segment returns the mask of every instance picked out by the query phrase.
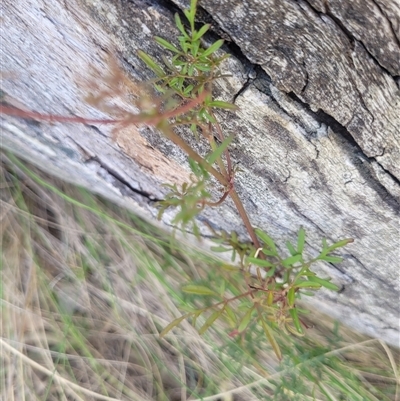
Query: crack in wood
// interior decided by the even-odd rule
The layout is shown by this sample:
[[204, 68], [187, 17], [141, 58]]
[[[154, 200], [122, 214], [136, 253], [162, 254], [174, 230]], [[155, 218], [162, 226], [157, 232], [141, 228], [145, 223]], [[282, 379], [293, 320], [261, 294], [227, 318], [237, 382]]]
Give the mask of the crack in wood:
[[[368, 48], [363, 41], [357, 39], [339, 18], [334, 15], [330, 8], [328, 0], [324, 2], [326, 10], [326, 13], [322, 12], [317, 9], [307, 0], [301, 0], [307, 4], [314, 12], [320, 16], [323, 15], [327, 16], [332, 19], [339, 28], [343, 34], [347, 37], [352, 47], [353, 51], [355, 51], [355, 43], [356, 41], [361, 44], [371, 59], [384, 71], [391, 77], [395, 79], [396, 76], [391, 73], [387, 68], [382, 65], [376, 57], [370, 52]], [[392, 29], [393, 29], [391, 22], [387, 18], [384, 14], [379, 6], [377, 5], [382, 14], [389, 23]], [[393, 30], [394, 36], [400, 47], [400, 42]], [[297, 3], [300, 0], [291, 0]], [[352, 61], [351, 55], [349, 58]], [[373, 0], [372, 0], [375, 4], [377, 3]]]
[[[376, 161], [385, 172], [400, 186], [400, 180], [386, 169], [384, 169], [376, 158], [380, 156], [368, 157], [361, 148], [347, 129], [334, 118], [320, 109], [317, 113], [313, 112], [308, 104], [303, 102], [293, 93], [288, 93], [289, 97], [303, 106], [312, 117], [321, 124], [325, 124], [333, 130], [337, 134], [341, 135], [349, 145], [353, 147], [353, 154], [357, 154], [362, 155], [363, 159], [368, 161], [368, 165], [372, 161]], [[388, 191], [377, 179], [363, 168], [359, 168], [359, 171], [369, 184], [378, 185], [379, 188], [376, 188], [378, 194], [383, 190], [385, 195], [382, 199], [389, 204], [393, 208], [394, 206], [396, 211], [400, 205], [397, 199], [391, 194]], [[388, 202], [388, 197], [390, 198], [390, 202]]]
[[[259, 90], [269, 96], [280, 110], [290, 117], [294, 117], [276, 101], [269, 88], [269, 84], [260, 84], [263, 80], [270, 83], [272, 82], [271, 77], [262, 69], [260, 65], [251, 62], [243, 53], [236, 43], [233, 41], [227, 44], [230, 53], [241, 61], [253, 66], [256, 73], [256, 78], [248, 78], [246, 82], [238, 92], [233, 96], [234, 104], [236, 100], [252, 83]], [[305, 107], [307, 112], [320, 123], [324, 123], [336, 132], [341, 134], [352, 146], [356, 146], [357, 151], [363, 154], [369, 161], [375, 160], [379, 163], [374, 157], [367, 157], [347, 129], [335, 119], [321, 110], [316, 113], [312, 112], [309, 105], [303, 102], [293, 93], [287, 93], [297, 103]], [[348, 39], [355, 51], [355, 43], [359, 43], [367, 53], [374, 61], [378, 65], [390, 76], [394, 79], [395, 78], [385, 67], [381, 66], [378, 60], [371, 54], [363, 43], [357, 40], [354, 36], [338, 18], [334, 16], [329, 7], [328, 2], [325, 2], [327, 13], [322, 13], [310, 4], [307, 0], [302, 0], [318, 15], [326, 15], [332, 19]], [[203, 22], [212, 22], [212, 28], [219, 28], [213, 32], [218, 35], [221, 31], [226, 33], [209, 13], [204, 9], [200, 7], [203, 20]], [[359, 100], [363, 108], [368, 112], [372, 119], [371, 124], [374, 122], [375, 118], [368, 108], [364, 101], [362, 94], [352, 78], [353, 85], [358, 95]], [[162, 3], [177, 10], [176, 4], [170, 0], [156, 0], [157, 3]], [[309, 81], [308, 72], [304, 61], [303, 66], [306, 72], [306, 82], [301, 92], [302, 94], [306, 89]], [[382, 167], [384, 171], [400, 186], [400, 181], [389, 171]], [[349, 55], [350, 63], [355, 67], [351, 55]], [[383, 185], [379, 183], [381, 187], [387, 191]], [[319, 151], [314, 145], [317, 152], [317, 159]], [[299, 3], [299, 0], [293, 0], [294, 2]]]
[[379, 10], [381, 12], [382, 16], [384, 16], [390, 27], [394, 37], [400, 49], [400, 33], [396, 33], [396, 31], [391, 20], [388, 17], [380, 5], [376, 0], [372, 0], [372, 1], [376, 6]]
[[108, 165], [108, 163], [103, 160], [99, 156], [95, 155], [85, 162], [96, 161], [113, 179], [118, 182], [113, 184], [115, 187], [121, 190], [121, 186], [127, 190], [139, 195], [144, 198], [146, 198], [149, 203], [154, 203], [159, 202], [163, 199], [158, 199], [153, 195], [138, 188], [136, 188], [129, 183], [127, 179], [125, 179], [121, 173], [117, 171], [113, 168]]

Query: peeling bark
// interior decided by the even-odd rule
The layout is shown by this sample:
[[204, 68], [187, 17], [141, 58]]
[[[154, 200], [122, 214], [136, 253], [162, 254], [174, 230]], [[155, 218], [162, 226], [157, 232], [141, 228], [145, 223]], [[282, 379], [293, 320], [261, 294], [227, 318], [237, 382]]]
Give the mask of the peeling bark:
[[[343, 287], [341, 293], [321, 293], [317, 307], [359, 330], [399, 346], [399, 281], [398, 264], [400, 184], [400, 94], [399, 90], [400, 64], [400, 11], [396, 0], [307, 0], [202, 0], [199, 19], [213, 23], [213, 30], [205, 39], [210, 42], [222, 36], [228, 40], [222, 51], [233, 54], [222, 69], [233, 76], [218, 83], [217, 96], [235, 102], [241, 109], [236, 115], [220, 113], [222, 124], [227, 133], [236, 133], [231, 155], [242, 171], [236, 178], [236, 187], [255, 226], [265, 229], [277, 240], [283, 251], [286, 239], [293, 239], [300, 225], [306, 229], [311, 254], [317, 250], [322, 235], [332, 241], [346, 237], [354, 237], [356, 242], [343, 251], [344, 262], [338, 266], [321, 264], [318, 268]], [[114, 54], [130, 80], [145, 80], [153, 77], [135, 54], [140, 47], [161, 61], [161, 49], [151, 41], [154, 34], [176, 42], [173, 14], [189, 2], [181, 0], [84, 0], [18, 1], [4, 0], [0, 6], [3, 20], [1, 33], [2, 53], [1, 61], [3, 101], [38, 112], [101, 118], [109, 116], [84, 102], [94, 78], [103, 87], [110, 70], [108, 54]], [[104, 125], [48, 124], [1, 116], [2, 146], [70, 181], [80, 184], [149, 216], [155, 216], [154, 200], [162, 198], [165, 191], [161, 185], [164, 181], [182, 183], [188, 176], [186, 156], [153, 129], [134, 126], [117, 132]], [[217, 229], [235, 230], [242, 236], [246, 235], [231, 201], [227, 201], [219, 210], [207, 209], [201, 218]], [[197, 143], [186, 131], [179, 133], [201, 154], [207, 151], [206, 143]], [[132, 109], [128, 96], [114, 100], [121, 108]], [[169, 224], [174, 214], [165, 215], [164, 223]], [[204, 236], [210, 234], [204, 226]]]

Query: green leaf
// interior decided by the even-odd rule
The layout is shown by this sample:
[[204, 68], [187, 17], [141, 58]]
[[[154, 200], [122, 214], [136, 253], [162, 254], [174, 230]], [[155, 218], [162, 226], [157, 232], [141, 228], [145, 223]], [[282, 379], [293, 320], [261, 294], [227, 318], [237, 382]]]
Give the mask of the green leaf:
[[185, 29], [178, 13], [176, 13], [175, 16], [175, 21], [176, 25], [179, 30], [184, 36], [185, 39], [190, 39], [190, 38]]
[[306, 314], [310, 314], [310, 311], [308, 310], [296, 307], [296, 310], [300, 313], [306, 315]]
[[194, 159], [190, 158], [188, 160], [190, 168], [193, 173], [196, 177], [199, 177], [201, 174], [201, 168], [199, 164], [194, 160]]
[[291, 256], [282, 261], [282, 265], [287, 268], [295, 264], [296, 263], [301, 261], [302, 257], [302, 255], [300, 254], [296, 254], [298, 255]]
[[261, 319], [263, 328], [266, 336], [272, 347], [276, 355], [279, 360], [282, 360], [282, 354], [279, 346], [273, 334], [273, 332], [271, 328], [269, 326], [264, 320], [265, 319]]
[[323, 256], [319, 255], [317, 259], [326, 261], [330, 263], [341, 263], [343, 260], [343, 258], [335, 256]]
[[174, 320], [165, 327], [159, 334], [160, 338], [164, 337], [168, 332], [176, 326], [180, 324], [183, 320], [190, 316], [190, 314], [186, 314]]
[[216, 123], [216, 121], [215, 117], [213, 117], [205, 108], [204, 110], [203, 108], [202, 113], [198, 113], [201, 114], [202, 118], [203, 118], [209, 122], [212, 123]]
[[310, 276], [308, 279], [311, 281], [318, 283], [322, 286], [328, 289], [335, 291], [339, 291], [339, 287], [336, 285], [325, 279], [322, 279], [318, 277], [314, 276]]
[[291, 255], [294, 256], [298, 254], [297, 250], [294, 248], [290, 241], [288, 241], [287, 240], [286, 245]]
[[193, 317], [192, 321], [192, 325], [195, 329], [196, 327], [197, 319], [199, 315], [195, 314]]
[[154, 84], [154, 88], [159, 92], [161, 93], [165, 93], [166, 91], [164, 88], [157, 84]]
[[267, 234], [261, 230], [257, 228], [255, 230], [256, 235], [264, 242], [264, 244], [268, 245], [268, 246], [273, 253], [271, 256], [277, 256], [278, 254], [275, 244], [272, 238]]
[[179, 73], [179, 69], [175, 66], [177, 66], [179, 62], [175, 60], [174, 62], [172, 59], [172, 63], [169, 61], [165, 55], [161, 55], [161, 57], [166, 67], [173, 73]]
[[195, 63], [195, 68], [203, 72], [207, 72], [211, 71], [211, 67], [210, 66], [205, 64], [201, 64], [197, 63], [196, 65]]
[[240, 333], [244, 331], [250, 322], [254, 308], [255, 307], [251, 307], [247, 312], [242, 319], [240, 324], [239, 325], [238, 330]]
[[274, 263], [273, 265], [272, 263], [262, 259], [252, 257], [248, 257], [247, 260], [247, 262], [261, 267], [274, 267]]
[[[179, 309], [184, 310], [182, 311], [188, 312], [192, 314], [196, 314], [199, 313], [199, 310], [194, 308], [191, 306], [184, 304], [180, 306]], [[203, 310], [200, 310], [200, 314], [202, 311]]]
[[223, 44], [224, 42], [225, 41], [221, 39], [219, 40], [218, 40], [214, 43], [202, 53], [202, 57], [206, 57], [210, 55], [220, 48]]
[[236, 315], [233, 310], [229, 305], [225, 305], [224, 311], [225, 309], [226, 314], [231, 322], [232, 322], [232, 326], [236, 325], [237, 323], [237, 319]]
[[173, 52], [177, 53], [181, 53], [175, 46], [166, 40], [160, 37], [156, 36], [155, 35], [154, 39], [156, 42], [165, 48], [172, 51]]
[[194, 123], [192, 123], [190, 127], [190, 129], [192, 132], [196, 137], [197, 140], [198, 134], [197, 129], [197, 125]]
[[[180, 75], [186, 75], [188, 67], [186, 63], [182, 66], [180, 73], [182, 74]], [[183, 77], [179, 78], [182, 79], [183, 82], [184, 78]]]
[[301, 227], [298, 234], [297, 247], [297, 252], [300, 254], [302, 254], [304, 250], [305, 240], [305, 232], [304, 228]]
[[231, 261], [234, 262], [236, 258], [236, 251], [234, 248], [232, 251]]
[[267, 297], [267, 304], [268, 306], [272, 306], [274, 299], [274, 295], [273, 291], [269, 291]]
[[208, 177], [208, 173], [204, 168], [204, 167], [191, 158], [188, 159], [188, 160], [191, 170], [196, 177], [200, 179], [200, 178], [207, 179]]
[[237, 106], [231, 103], [223, 101], [215, 100], [208, 104], [209, 106], [214, 107], [231, 110], [237, 110], [238, 108]]
[[152, 70], [153, 70], [158, 77], [164, 77], [165, 75], [165, 73], [161, 67], [147, 54], [141, 50], [138, 50], [137, 55], [138, 53], [139, 58]]
[[214, 246], [209, 248], [211, 249], [211, 250], [215, 252], [227, 252], [232, 250], [230, 248], [226, 248], [222, 246]]
[[201, 295], [216, 295], [216, 293], [212, 290], [204, 286], [192, 285], [187, 285], [183, 287], [182, 286], [182, 291], [186, 293]]
[[191, 10], [186, 9], [182, 11], [189, 22], [191, 27], [191, 30], [194, 31], [194, 13], [192, 13], [192, 10]]
[[[190, 46], [189, 42], [187, 42], [191, 39], [188, 39], [184, 36], [180, 36], [179, 35], [178, 40], [182, 49], [185, 49], [184, 52], [187, 53]], [[181, 64], [182, 63], [185, 63], [186, 61], [179, 60]], [[178, 60], [179, 59], [175, 60], [178, 61]]]
[[238, 267], [225, 263], [221, 265], [221, 268], [226, 271], [231, 272], [238, 272], [241, 270]]
[[195, 41], [192, 43], [191, 52], [194, 57], [198, 56], [197, 55], [200, 47], [200, 43], [199, 41]]
[[223, 311], [223, 309], [222, 309], [214, 312], [210, 315], [204, 324], [199, 330], [198, 333], [201, 335], [205, 333], [209, 328], [218, 318], [222, 313]]
[[320, 288], [321, 286], [322, 285], [313, 281], [300, 280], [296, 280], [295, 284], [293, 285], [297, 288]]
[[294, 306], [295, 300], [295, 288], [293, 287], [291, 287], [288, 292], [287, 294], [287, 298], [289, 306], [292, 307]]
[[303, 295], [310, 296], [314, 296], [316, 295], [315, 292], [307, 291], [301, 291], [300, 294]]
[[[190, 84], [184, 89], [184, 94], [187, 96], [189, 96], [191, 93], [194, 87], [194, 85]], [[191, 124], [194, 125], [196, 128], [196, 125], [195, 124]]]
[[213, 151], [210, 155], [206, 157], [207, 162], [211, 165], [214, 164], [217, 159], [220, 158], [223, 153], [228, 147], [234, 138], [234, 136], [232, 135], [228, 137], [227, 137], [218, 148]]
[[196, 13], [197, 1], [199, 0], [191, 0], [190, 7], [191, 12], [194, 14]]
[[343, 247], [350, 243], [354, 242], [354, 239], [350, 238], [346, 239], [344, 239], [339, 241], [328, 247], [329, 252], [331, 252], [336, 249], [342, 247]]
[[226, 282], [227, 281], [223, 280], [220, 285], [218, 291], [221, 296], [222, 297], [223, 297], [226, 287]]
[[263, 254], [267, 256], [271, 256], [275, 257], [278, 256], [276, 252], [277, 251], [271, 251], [270, 249], [264, 248], [262, 250]]
[[192, 18], [191, 10], [189, 9], [184, 9], [183, 12], [185, 16], [188, 20], [190, 23]]
[[194, 71], [195, 67], [192, 63], [190, 66], [189, 64], [188, 70], [188, 74], [189, 76], [193, 76], [194, 75]]
[[290, 309], [289, 312], [293, 320], [294, 325], [297, 331], [301, 334], [305, 333], [304, 332], [298, 316], [298, 313], [296, 308], [292, 308], [294, 309]]
[[178, 84], [178, 80], [179, 78], [177, 77], [172, 78], [169, 82], [169, 85], [172, 87], [176, 86], [177, 82]]
[[193, 37], [193, 41], [196, 41], [200, 39], [209, 29], [211, 25], [209, 24], [207, 24], [203, 26], [202, 27]]
[[289, 270], [285, 270], [283, 273], [283, 278], [282, 276], [283, 282], [283, 283], [287, 283], [289, 282], [290, 272]]

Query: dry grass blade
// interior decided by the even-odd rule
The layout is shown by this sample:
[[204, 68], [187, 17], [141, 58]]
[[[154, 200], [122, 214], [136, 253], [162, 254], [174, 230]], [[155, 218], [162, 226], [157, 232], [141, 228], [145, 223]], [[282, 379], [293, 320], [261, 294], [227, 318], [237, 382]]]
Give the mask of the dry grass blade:
[[[104, 396], [82, 387], [60, 376], [55, 372], [47, 369], [41, 365], [36, 362], [32, 360], [22, 353], [8, 344], [2, 339], [0, 338], [1, 347], [15, 355], [19, 358], [24, 362], [41, 372], [50, 377], [62, 385], [68, 388], [69, 387], [78, 391], [88, 396], [91, 396], [98, 400], [111, 401], [119, 401], [118, 399]], [[135, 398], [138, 400], [140, 398]]]
[[[190, 297], [200, 295], [182, 292], [182, 286], [191, 276], [198, 280], [218, 280], [217, 272], [224, 272], [219, 263], [205, 254], [199, 254], [187, 247], [181, 248], [165, 234], [124, 210], [84, 191], [46, 176], [38, 170], [3, 155], [0, 176], [1, 225], [0, 346], [2, 353], [0, 376], [0, 399], [9, 400], [138, 400], [143, 401], [220, 400], [295, 399], [314, 400], [339, 399], [344, 390], [354, 391], [355, 382], [367, 399], [396, 400], [398, 380], [396, 361], [399, 353], [382, 344], [388, 358], [382, 358], [379, 342], [342, 331], [343, 338], [328, 347], [327, 340], [331, 334], [331, 323], [318, 316], [318, 327], [303, 339], [275, 338], [283, 352], [283, 363], [279, 366], [261, 327], [242, 339], [229, 337], [230, 326], [220, 317], [202, 338], [186, 320], [161, 340], [158, 334], [177, 316], [184, 315], [184, 307], [193, 307]], [[308, 389], [317, 386], [304, 372], [322, 369], [329, 364], [331, 376], [343, 382], [343, 391], [326, 381], [312, 395]], [[307, 385], [303, 388], [290, 385], [290, 376]], [[205, 325], [207, 316], [200, 316], [198, 324]]]

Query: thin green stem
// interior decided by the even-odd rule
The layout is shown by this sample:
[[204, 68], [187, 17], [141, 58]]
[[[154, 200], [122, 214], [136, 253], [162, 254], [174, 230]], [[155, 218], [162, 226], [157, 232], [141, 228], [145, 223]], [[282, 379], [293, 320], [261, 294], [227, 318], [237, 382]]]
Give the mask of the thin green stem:
[[169, 139], [187, 153], [190, 158], [191, 158], [201, 165], [205, 170], [211, 174], [224, 186], [228, 186], [229, 182], [226, 178], [213, 167], [208, 163], [196, 152], [180, 137], [175, 133], [167, 126], [159, 127], [167, 137]]

